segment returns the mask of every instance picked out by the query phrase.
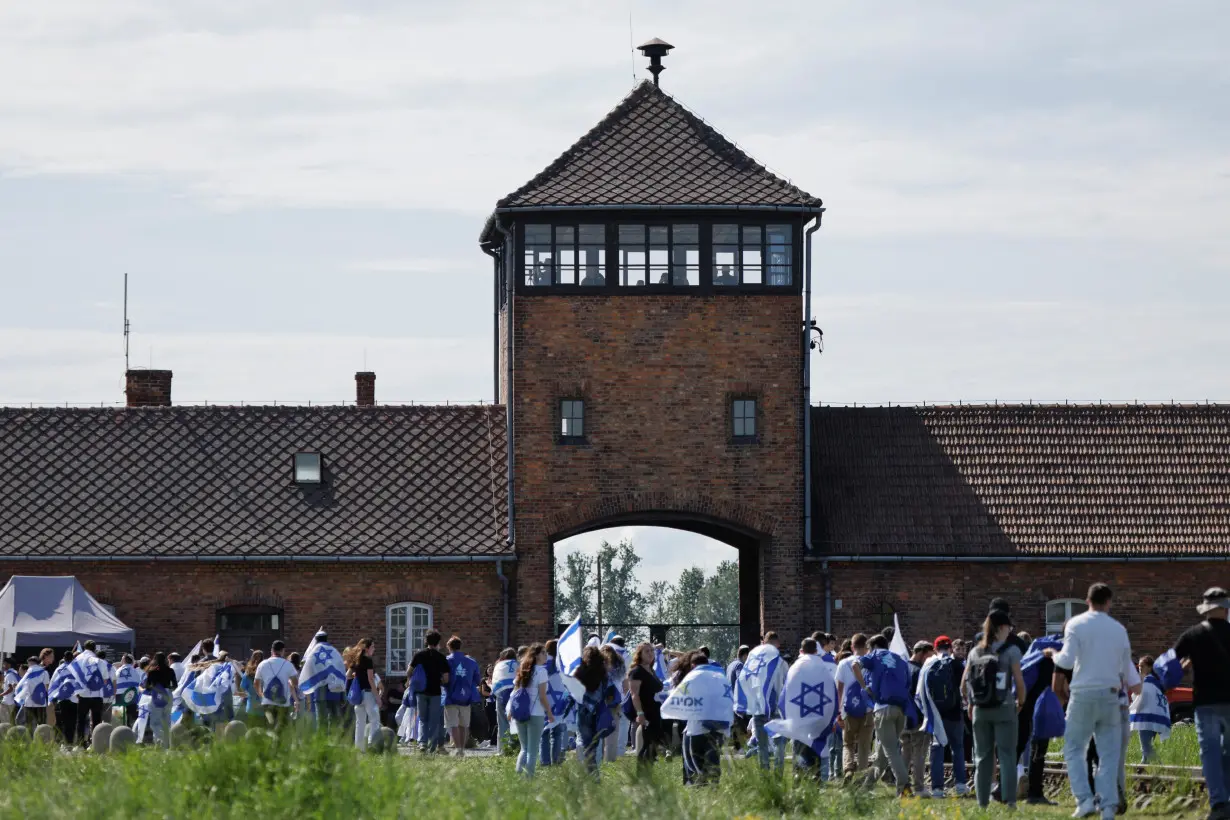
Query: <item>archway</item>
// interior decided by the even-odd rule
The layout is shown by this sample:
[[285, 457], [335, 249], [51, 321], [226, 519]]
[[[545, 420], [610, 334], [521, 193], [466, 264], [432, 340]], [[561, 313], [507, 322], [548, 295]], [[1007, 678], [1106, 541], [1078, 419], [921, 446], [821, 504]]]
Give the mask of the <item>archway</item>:
[[[552, 538], [553, 590], [576, 594], [578, 567], [556, 559], [582, 549], [595, 559], [599, 543], [604, 539], [615, 548], [624, 533], [638, 532], [652, 549], [651, 563], [661, 565], [657, 573], [641, 579], [641, 592], [650, 599], [636, 620], [629, 624], [618, 623], [629, 615], [611, 610], [609, 601], [605, 612], [597, 613], [597, 561], [593, 560], [584, 591], [590, 607], [584, 619], [590, 629], [597, 629], [600, 621], [604, 633], [613, 625], [617, 631], [633, 627], [635, 639], [662, 638], [670, 648], [689, 648], [710, 643], [716, 659], [725, 660], [727, 645], [756, 644], [760, 636], [762, 608], [760, 561], [769, 539], [766, 535], [723, 519], [695, 512], [662, 511], [613, 514], [561, 529]], [[565, 614], [571, 619], [579, 610], [578, 601], [565, 601], [557, 594], [552, 597], [557, 622]], [[674, 606], [655, 609], [661, 602], [662, 588], [651, 585], [682, 583], [675, 591]], [[699, 590], [697, 606], [681, 616], [679, 606]], [[735, 600], [714, 602], [718, 594]], [[571, 578], [556, 577], [559, 572], [570, 574]], [[609, 577], [601, 586], [606, 590], [611, 582]], [[682, 569], [693, 569], [691, 573], [679, 574]], [[694, 570], [702, 570], [703, 579]]]

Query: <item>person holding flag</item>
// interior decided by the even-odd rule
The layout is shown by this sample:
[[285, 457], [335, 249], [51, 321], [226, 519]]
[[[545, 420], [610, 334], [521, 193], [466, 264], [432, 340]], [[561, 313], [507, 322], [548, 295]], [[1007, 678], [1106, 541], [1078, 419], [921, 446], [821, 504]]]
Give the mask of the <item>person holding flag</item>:
[[37, 657], [30, 657], [27, 662], [26, 672], [15, 689], [14, 701], [18, 708], [17, 725], [26, 725], [32, 733], [36, 726], [46, 722], [46, 711], [49, 695], [50, 676]]
[[552, 713], [555, 719], [551, 725], [544, 728], [541, 744], [540, 761], [541, 766], [559, 765], [564, 759], [564, 741], [568, 730], [567, 717], [573, 706], [573, 699], [562, 680], [562, 672], [557, 655], [559, 641], [554, 639], [546, 642], [545, 647], [547, 658], [545, 666], [548, 676], [547, 693], [552, 705]]
[[503, 650], [494, 666], [492, 676], [492, 690], [496, 708], [497, 736], [496, 745], [497, 753], [501, 753], [510, 736], [510, 728], [506, 713], [509, 697], [512, 691], [517, 668], [516, 651], [509, 646]]
[[599, 775], [599, 760], [605, 736], [613, 731], [616, 724], [612, 710], [612, 701], [616, 700], [608, 676], [607, 665], [602, 653], [595, 647], [585, 647], [571, 677], [581, 685], [581, 697], [577, 709], [578, 757], [586, 769], [597, 779]]
[[149, 663], [141, 683], [141, 696], [138, 702], [138, 718], [134, 729], [138, 743], [143, 742], [146, 726], [152, 727], [154, 742], [164, 748], [170, 748], [170, 708], [172, 704], [172, 694], [178, 687], [178, 682], [170, 662], [164, 653], [157, 652]]
[[766, 728], [768, 722], [778, 715], [780, 697], [785, 684], [786, 666], [781, 656], [778, 633], [770, 631], [764, 637], [764, 642], [750, 651], [747, 661], [739, 674], [735, 691], [734, 709], [750, 717], [751, 729], [756, 740], [758, 757], [762, 769], [769, 769], [772, 755], [777, 770], [781, 771], [784, 766], [785, 743], [783, 738], [770, 738]]
[[313, 713], [318, 728], [329, 727], [337, 724], [342, 718], [346, 677], [346, 671], [342, 654], [330, 644], [328, 634], [323, 625], [314, 636], [303, 656], [303, 664], [299, 676], [299, 694], [311, 699]]
[[834, 665], [827, 662], [819, 653], [819, 644], [813, 637], [802, 640], [799, 657], [790, 667], [786, 677], [782, 701], [783, 718], [771, 721], [767, 725], [767, 729], [774, 734], [792, 740], [796, 772], [807, 771], [817, 780], [822, 779], [829, 754], [829, 741], [837, 715], [837, 698]]
[[734, 696], [723, 667], [712, 663], [704, 653], [696, 651], [680, 657], [675, 671], [675, 683], [661, 708], [662, 718], [685, 722], [682, 759], [684, 783], [689, 785], [716, 784], [720, 777], [720, 758], [723, 741], [729, 733], [734, 716]]
[[1133, 698], [1129, 708], [1130, 729], [1139, 733], [1140, 742], [1142, 750], [1142, 763], [1155, 763], [1153, 745], [1156, 739], [1164, 741], [1170, 736], [1171, 722], [1169, 704], [1162, 682], [1154, 673], [1155, 662], [1153, 656], [1145, 655], [1138, 660], [1138, 670], [1142, 678], [1141, 691]]
[[114, 669], [115, 702], [123, 709], [124, 719], [124, 725], [132, 727], [137, 719], [140, 680], [141, 676], [138, 669], [134, 665], [134, 660], [131, 654], [124, 654], [118, 667]]

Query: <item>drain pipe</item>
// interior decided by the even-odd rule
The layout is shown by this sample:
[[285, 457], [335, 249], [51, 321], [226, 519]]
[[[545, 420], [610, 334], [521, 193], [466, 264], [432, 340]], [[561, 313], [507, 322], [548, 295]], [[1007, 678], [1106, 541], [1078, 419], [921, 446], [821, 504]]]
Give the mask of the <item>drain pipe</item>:
[[495, 563], [497, 576], [501, 583], [501, 589], [503, 613], [502, 628], [503, 642], [501, 648], [509, 646], [509, 580], [503, 570], [503, 561], [498, 559]]
[[831, 573], [830, 573], [827, 560], [822, 562], [822, 572], [824, 581], [825, 599], [825, 616], [824, 620], [826, 633], [832, 634], [832, 596]]
[[[805, 230], [804, 318], [802, 339], [803, 365], [802, 381], [804, 504], [804, 555], [813, 554], [812, 523], [812, 423], [810, 406], [811, 368], [811, 334], [812, 244], [812, 236], [820, 226], [823, 211], [816, 213], [815, 222]], [[825, 632], [831, 632], [831, 577], [826, 560], [823, 565], [825, 591]]]

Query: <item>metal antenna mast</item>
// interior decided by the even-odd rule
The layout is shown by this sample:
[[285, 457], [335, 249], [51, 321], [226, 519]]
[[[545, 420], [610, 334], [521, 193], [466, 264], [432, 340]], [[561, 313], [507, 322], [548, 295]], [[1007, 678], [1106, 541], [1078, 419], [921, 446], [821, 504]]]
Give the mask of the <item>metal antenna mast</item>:
[[125, 359], [125, 370], [129, 370], [129, 347], [130, 325], [128, 317], [128, 274], [124, 273], [123, 320], [124, 351]]

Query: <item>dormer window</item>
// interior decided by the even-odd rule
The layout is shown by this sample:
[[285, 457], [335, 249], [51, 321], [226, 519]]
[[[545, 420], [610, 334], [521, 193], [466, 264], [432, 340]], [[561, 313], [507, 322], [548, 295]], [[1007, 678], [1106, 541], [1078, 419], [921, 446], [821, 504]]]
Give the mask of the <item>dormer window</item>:
[[304, 452], [294, 454], [293, 464], [294, 480], [296, 484], [320, 484], [322, 480], [322, 464], [321, 453]]

